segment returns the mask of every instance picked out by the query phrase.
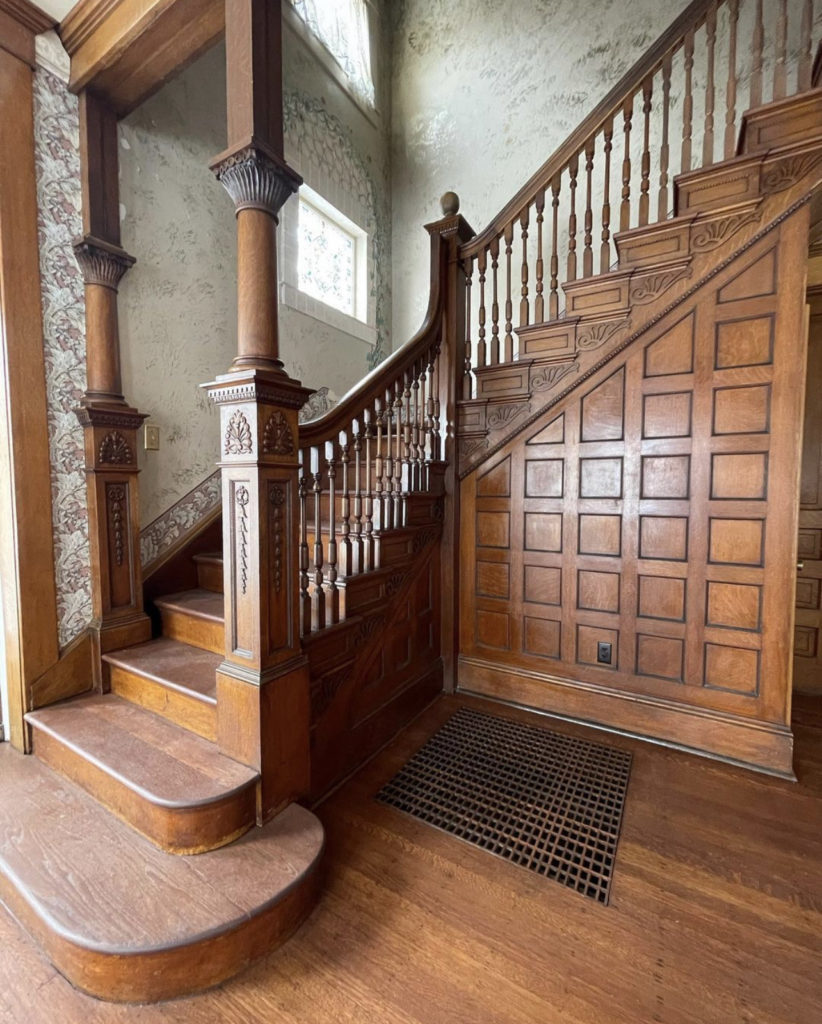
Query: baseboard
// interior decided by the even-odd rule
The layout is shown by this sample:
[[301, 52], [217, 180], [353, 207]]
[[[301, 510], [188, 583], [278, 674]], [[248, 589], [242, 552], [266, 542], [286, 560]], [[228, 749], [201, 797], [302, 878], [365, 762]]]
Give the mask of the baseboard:
[[459, 663], [459, 692], [492, 698], [596, 727], [667, 745], [691, 753], [721, 760], [764, 773], [795, 781], [793, 766], [793, 735], [789, 725], [744, 718], [637, 694], [610, 690], [581, 681], [526, 672], [520, 669], [508, 669], [472, 658], [461, 657]]
[[93, 688], [93, 648], [91, 630], [87, 629], [80, 634], [62, 651], [59, 659], [31, 685], [29, 710], [34, 710], [80, 694], [89, 691]]

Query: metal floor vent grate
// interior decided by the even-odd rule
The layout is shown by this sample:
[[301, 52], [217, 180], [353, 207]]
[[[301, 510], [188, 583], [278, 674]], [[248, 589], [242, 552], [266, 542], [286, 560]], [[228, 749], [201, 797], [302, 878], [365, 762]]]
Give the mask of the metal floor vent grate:
[[603, 904], [607, 904], [631, 763], [631, 753], [462, 707], [440, 728], [377, 795], [378, 800], [408, 813], [455, 836], [563, 884]]

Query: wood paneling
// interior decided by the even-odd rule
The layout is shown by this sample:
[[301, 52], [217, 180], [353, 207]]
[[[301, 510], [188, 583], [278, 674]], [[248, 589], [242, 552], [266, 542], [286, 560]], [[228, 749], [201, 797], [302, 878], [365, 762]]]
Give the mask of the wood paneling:
[[[777, 265], [781, 274], [800, 259], [806, 222], [803, 210], [742, 253], [681, 308], [674, 310], [587, 381], [550, 409], [464, 481], [462, 496], [465, 570], [462, 579], [462, 687], [677, 740], [677, 714], [682, 712], [680, 742], [779, 772], [790, 774], [789, 678], [797, 453], [795, 442], [802, 407], [796, 395], [805, 353], [801, 296], [773, 286]], [[489, 560], [492, 543], [494, 572], [507, 586], [477, 590], [477, 560]], [[658, 702], [658, 718], [637, 707], [624, 713], [615, 705], [640, 695]], [[711, 725], [693, 734], [685, 709], [711, 713]], [[772, 723], [773, 735], [742, 740], [745, 724]], [[807, 662], [815, 640], [804, 633], [796, 639]], [[611, 644], [611, 664], [603, 662], [598, 645]], [[817, 541], [810, 533], [800, 541], [809, 551]], [[492, 490], [488, 480], [505, 481]]]

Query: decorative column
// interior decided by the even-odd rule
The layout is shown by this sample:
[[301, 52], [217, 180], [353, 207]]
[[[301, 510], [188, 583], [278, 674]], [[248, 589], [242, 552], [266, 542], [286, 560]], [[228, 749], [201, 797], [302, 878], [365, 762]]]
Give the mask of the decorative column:
[[115, 115], [91, 94], [80, 95], [84, 235], [73, 246], [85, 283], [87, 387], [76, 413], [84, 429], [94, 630], [99, 642], [98, 656], [92, 661], [100, 674], [99, 653], [146, 641], [151, 635], [150, 621], [143, 610], [141, 566], [139, 548], [139, 508], [137, 454], [137, 432], [146, 416], [127, 404], [122, 393], [117, 302], [118, 283], [136, 260], [120, 247], [118, 196], [117, 123]]
[[217, 737], [221, 751], [261, 772], [257, 818], [262, 822], [308, 791], [310, 780], [310, 716], [308, 664], [300, 643], [298, 597], [298, 411], [312, 393], [286, 374], [279, 356], [276, 249], [277, 216], [284, 202], [302, 182], [282, 157], [281, 12], [278, 0], [226, 0], [226, 36], [229, 149], [212, 163], [212, 169], [234, 202], [237, 216], [238, 346], [230, 371], [205, 386], [220, 411], [225, 607], [225, 658], [217, 673]]

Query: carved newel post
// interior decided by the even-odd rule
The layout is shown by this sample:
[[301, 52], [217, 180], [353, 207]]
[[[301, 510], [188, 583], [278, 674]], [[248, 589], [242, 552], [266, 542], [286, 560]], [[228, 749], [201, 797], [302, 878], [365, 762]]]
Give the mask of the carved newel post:
[[218, 741], [223, 752], [261, 771], [259, 814], [261, 821], [309, 790], [309, 682], [307, 660], [301, 650], [298, 603], [298, 470], [297, 415], [311, 392], [287, 376], [278, 355], [275, 237], [278, 210], [302, 180], [278, 158], [256, 146], [247, 146], [211, 165], [236, 205], [238, 248], [238, 354], [228, 373], [205, 387], [220, 410], [226, 640], [225, 660], [218, 671]]
[[[74, 242], [74, 251], [84, 279], [86, 326], [87, 389], [76, 412], [84, 430], [94, 631], [101, 653], [150, 639], [150, 622], [143, 609], [139, 537], [139, 509], [137, 451], [137, 432], [146, 416], [127, 403], [122, 392], [117, 304], [118, 283], [136, 260], [120, 247], [117, 177], [116, 117], [94, 97], [83, 93], [80, 103], [82, 152], [84, 236]], [[97, 656], [93, 661], [100, 686], [100, 662]]]

